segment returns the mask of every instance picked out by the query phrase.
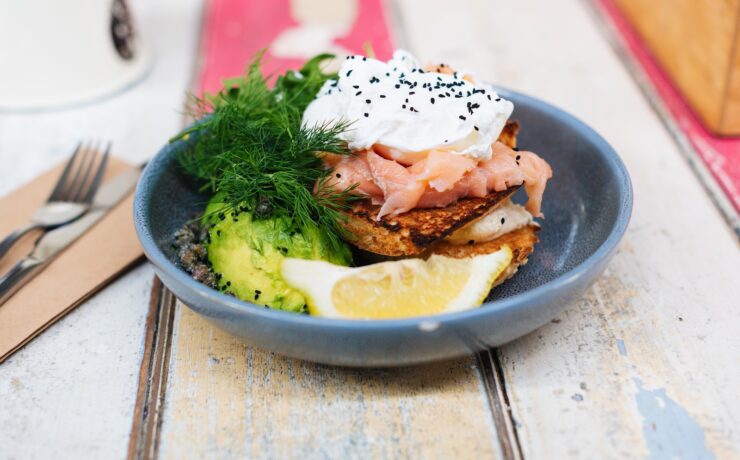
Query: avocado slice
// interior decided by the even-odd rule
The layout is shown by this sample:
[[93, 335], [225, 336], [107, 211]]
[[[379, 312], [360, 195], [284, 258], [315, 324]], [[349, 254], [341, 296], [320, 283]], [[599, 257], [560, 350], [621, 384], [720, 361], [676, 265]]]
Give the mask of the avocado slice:
[[344, 266], [351, 264], [351, 253], [347, 245], [339, 252], [331, 250], [325, 234], [315, 229], [298, 228], [287, 218], [254, 219], [250, 212], [231, 212], [216, 194], [209, 202], [203, 220], [210, 225], [207, 247], [208, 258], [218, 279], [218, 288], [224, 292], [231, 293], [240, 299], [272, 308], [294, 312], [306, 312], [306, 300], [302, 294], [285, 283], [280, 275], [280, 268], [284, 258], [289, 257], [313, 260], [322, 260]]

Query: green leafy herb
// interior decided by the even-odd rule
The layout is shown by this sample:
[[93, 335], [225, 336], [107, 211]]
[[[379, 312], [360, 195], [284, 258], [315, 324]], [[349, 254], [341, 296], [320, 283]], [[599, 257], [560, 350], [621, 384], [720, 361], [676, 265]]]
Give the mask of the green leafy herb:
[[300, 227], [319, 229], [327, 234], [332, 245], [337, 249], [342, 243], [343, 230], [339, 222], [345, 217], [341, 212], [352, 198], [351, 188], [337, 193], [326, 185], [330, 172], [315, 153], [349, 154], [346, 143], [338, 137], [350, 124], [344, 121], [308, 128], [300, 126], [303, 112], [327, 80], [337, 76], [322, 72], [321, 64], [334, 56], [321, 54], [308, 61], [300, 71], [290, 71], [278, 77], [272, 90], [261, 71], [261, 54], [255, 58], [242, 77], [225, 81], [224, 89], [219, 93], [191, 99], [190, 112], [202, 121], [179, 134], [173, 141], [196, 135], [179, 161], [188, 174], [204, 181], [204, 189], [222, 194], [227, 205], [235, 210], [252, 212], [257, 219], [288, 216]]

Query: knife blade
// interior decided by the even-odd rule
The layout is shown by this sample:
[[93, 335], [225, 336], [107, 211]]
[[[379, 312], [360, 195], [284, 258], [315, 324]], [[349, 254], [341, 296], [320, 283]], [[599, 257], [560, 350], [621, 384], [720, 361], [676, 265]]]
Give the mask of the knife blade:
[[19, 289], [28, 282], [36, 275], [63, 250], [94, 226], [108, 211], [129, 194], [135, 185], [141, 172], [141, 168], [136, 168], [120, 174], [99, 187], [89, 211], [81, 217], [71, 223], [48, 232], [39, 240], [31, 254], [19, 262], [5, 275], [0, 280], [0, 306]]

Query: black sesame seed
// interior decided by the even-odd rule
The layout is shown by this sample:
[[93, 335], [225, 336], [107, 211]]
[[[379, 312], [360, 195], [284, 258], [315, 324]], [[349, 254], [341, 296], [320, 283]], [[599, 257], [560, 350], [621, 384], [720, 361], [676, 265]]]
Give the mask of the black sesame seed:
[[349, 77], [352, 72], [352, 68], [351, 70], [349, 70], [346, 74], [347, 77]]
[[401, 88], [400, 87], [400, 84], [396, 84], [395, 87], [397, 89]]
[[402, 108], [405, 109], [406, 107], [405, 103], [404, 105], [403, 103]]
[[410, 94], [408, 95], [413, 95], [416, 93], [412, 91], [408, 93]]
[[505, 223], [505, 217], [502, 217], [500, 221], [502, 225]]
[[497, 102], [501, 100], [501, 98], [496, 98], [495, 101]]
[[432, 104], [436, 103], [435, 102], [435, 100], [433, 96], [432, 98], [430, 98], [431, 105]]
[[341, 178], [341, 174], [339, 173], [337, 173], [335, 174], [336, 178]]
[[519, 148], [515, 147], [511, 148], [515, 151], [519, 151]]
[[517, 161], [521, 159], [521, 155], [517, 155], [515, 159]]
[[353, 85], [354, 90], [355, 89], [359, 89], [359, 85]]
[[365, 61], [368, 59], [365, 57], [363, 57], [362, 60]]
[[369, 117], [369, 114], [368, 113], [364, 113], [364, 117]]
[[355, 93], [355, 96], [360, 96], [358, 95], [362, 94], [362, 91], [357, 91], [359, 92]]
[[368, 105], [369, 103], [370, 105], [371, 101], [370, 99], [366, 99], [365, 101]]
[[479, 128], [476, 126], [474, 126], [475, 131], [479, 131]]
[[466, 120], [466, 117], [462, 115], [461, 115], [458, 117], [462, 120]]
[[475, 241], [474, 240], [470, 240], [469, 239], [468, 244], [471, 245], [475, 244]]
[[378, 96], [381, 98], [386, 98], [386, 95], [382, 94]]

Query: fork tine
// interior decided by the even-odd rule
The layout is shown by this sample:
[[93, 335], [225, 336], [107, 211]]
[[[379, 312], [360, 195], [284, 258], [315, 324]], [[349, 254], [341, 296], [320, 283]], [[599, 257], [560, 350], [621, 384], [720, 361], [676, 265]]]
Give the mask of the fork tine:
[[95, 141], [95, 147], [89, 151], [89, 160], [86, 165], [83, 172], [81, 171], [82, 175], [78, 184], [76, 184], [76, 188], [72, 190], [72, 194], [69, 201], [82, 202], [84, 197], [85, 191], [93, 168], [97, 161], [98, 153], [100, 150], [100, 141]]
[[111, 149], [111, 142], [108, 142], [105, 151], [101, 160], [98, 164], [97, 170], [94, 177], [91, 182], [84, 196], [83, 201], [87, 203], [92, 203], [93, 198], [96, 193], [102, 179], [102, 177], [106, 169], [110, 151]]
[[77, 145], [72, 155], [67, 162], [59, 178], [56, 183], [54, 188], [46, 201], [59, 201], [61, 198], [61, 194], [66, 185], [67, 180], [71, 169], [77, 157], [81, 150], [82, 146], [82, 140]]
[[76, 190], [80, 187], [80, 180], [83, 173], [89, 160], [92, 145], [88, 144], [83, 146], [79, 156], [80, 156], [75, 168], [72, 172], [72, 176], [67, 181], [62, 191], [61, 191], [59, 199], [62, 201], [73, 201]]

